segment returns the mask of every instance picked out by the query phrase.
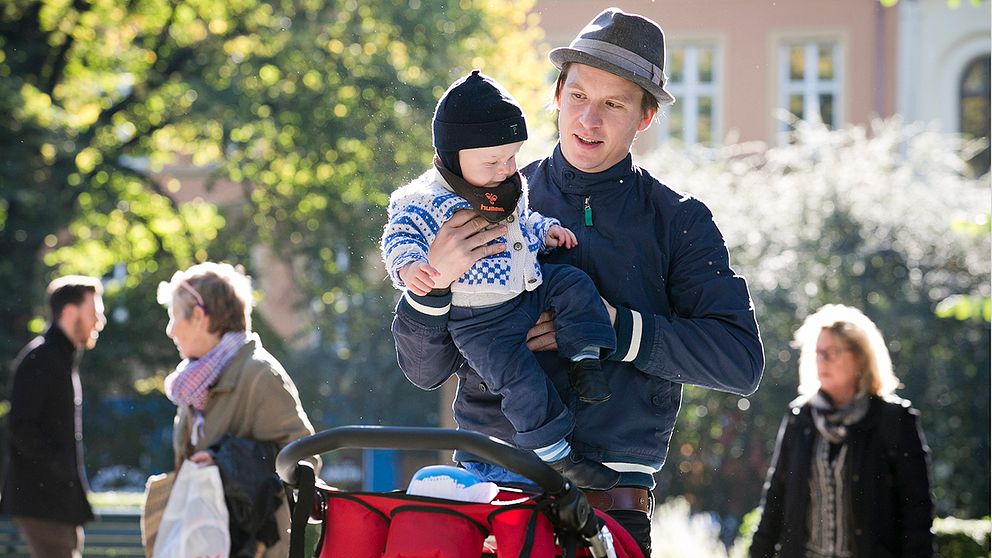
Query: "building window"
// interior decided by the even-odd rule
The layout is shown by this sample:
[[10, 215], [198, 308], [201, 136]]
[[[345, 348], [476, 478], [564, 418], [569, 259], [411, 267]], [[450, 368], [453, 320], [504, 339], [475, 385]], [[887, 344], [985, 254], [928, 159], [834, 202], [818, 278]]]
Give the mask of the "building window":
[[[837, 128], [841, 121], [840, 109], [841, 93], [841, 49], [837, 43], [824, 41], [787, 42], [780, 47], [779, 60], [779, 93], [778, 106], [793, 115], [807, 121], [819, 120], [832, 129]], [[778, 127], [780, 134], [788, 135], [793, 127], [787, 122], [779, 122]]]
[[[986, 55], [975, 58], [966, 66], [961, 79], [960, 88], [960, 130], [964, 137], [971, 139], [978, 138], [990, 138], [990, 119], [992, 115], [990, 111], [990, 96], [992, 92], [990, 85], [990, 64], [992, 57]], [[976, 175], [981, 175], [987, 173], [990, 167], [990, 153], [989, 146], [987, 146], [969, 162]]]
[[717, 139], [718, 127], [718, 119], [716, 114], [718, 87], [718, 71], [717, 48], [707, 45], [688, 44], [671, 46], [668, 53], [667, 71], [669, 78], [666, 87], [677, 100], [676, 104], [663, 108], [665, 114], [658, 121], [660, 131], [659, 138], [662, 142], [672, 139], [680, 140], [686, 144], [705, 143], [712, 143]]

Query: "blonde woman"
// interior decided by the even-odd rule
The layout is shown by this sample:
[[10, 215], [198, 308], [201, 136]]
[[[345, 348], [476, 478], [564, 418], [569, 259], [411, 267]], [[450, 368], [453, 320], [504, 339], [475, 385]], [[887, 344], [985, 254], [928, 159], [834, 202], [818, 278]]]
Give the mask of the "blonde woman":
[[[165, 333], [174, 341], [183, 360], [165, 380], [166, 395], [177, 405], [173, 436], [173, 443], [177, 465], [187, 459], [206, 465], [214, 462], [212, 449], [228, 434], [239, 439], [273, 444], [279, 450], [296, 439], [315, 433], [302, 407], [295, 384], [277, 360], [263, 348], [257, 335], [251, 331], [252, 288], [249, 278], [231, 265], [205, 262], [175, 273], [170, 282], [159, 284], [158, 301], [167, 307], [170, 319]], [[254, 537], [244, 543], [253, 545], [248, 556], [283, 557], [288, 554], [288, 507], [280, 490], [280, 502], [275, 512], [278, 539], [271, 545], [264, 535], [259, 535], [256, 553]], [[245, 548], [232, 539], [232, 555], [242, 556]], [[268, 462], [274, 474], [274, 459]]]
[[790, 406], [779, 432], [775, 452], [764, 488], [761, 518], [750, 549], [750, 557], [860, 558], [875, 557], [929, 557], [933, 555], [931, 527], [933, 512], [928, 473], [929, 451], [918, 422], [919, 413], [908, 402], [892, 395], [899, 384], [881, 333], [873, 322], [857, 309], [841, 305], [827, 305], [808, 317], [794, 336], [800, 349], [799, 396]]

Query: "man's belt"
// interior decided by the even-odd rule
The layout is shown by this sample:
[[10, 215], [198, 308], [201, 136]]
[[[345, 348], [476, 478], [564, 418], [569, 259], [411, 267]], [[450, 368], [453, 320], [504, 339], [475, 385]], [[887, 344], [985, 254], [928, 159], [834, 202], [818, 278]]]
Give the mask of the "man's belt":
[[654, 498], [652, 493], [649, 489], [641, 487], [617, 487], [604, 491], [583, 491], [590, 505], [605, 512], [618, 510], [635, 511], [646, 513], [649, 517], [653, 515]]

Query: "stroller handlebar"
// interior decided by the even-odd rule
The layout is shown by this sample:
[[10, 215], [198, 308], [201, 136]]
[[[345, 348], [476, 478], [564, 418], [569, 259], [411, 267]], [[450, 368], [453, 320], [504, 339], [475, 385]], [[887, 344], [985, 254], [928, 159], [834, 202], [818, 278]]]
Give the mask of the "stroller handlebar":
[[571, 489], [571, 484], [534, 454], [511, 446], [499, 440], [473, 431], [430, 427], [368, 426], [342, 426], [317, 433], [294, 441], [281, 450], [276, 459], [276, 470], [282, 481], [291, 486], [296, 486], [296, 468], [299, 461], [312, 456], [345, 448], [391, 449], [464, 450], [528, 478], [552, 496], [562, 494]]

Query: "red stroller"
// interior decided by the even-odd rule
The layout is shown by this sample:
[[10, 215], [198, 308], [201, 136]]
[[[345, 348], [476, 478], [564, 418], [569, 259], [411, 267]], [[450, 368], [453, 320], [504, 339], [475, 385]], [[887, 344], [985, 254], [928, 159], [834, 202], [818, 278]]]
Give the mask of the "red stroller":
[[[534, 455], [475, 432], [442, 428], [347, 426], [324, 431], [291, 443], [279, 453], [275, 469], [285, 485], [292, 513], [290, 558], [304, 558], [304, 530], [310, 518], [322, 523], [321, 535], [314, 552], [315, 558], [543, 558], [591, 556], [598, 558], [642, 558], [642, 553], [632, 537], [612, 517], [592, 508], [581, 491]], [[380, 493], [339, 491], [325, 486], [316, 486], [313, 468], [301, 459], [345, 448], [464, 450], [526, 477], [538, 486], [532, 492], [503, 486], [491, 502], [474, 503], [395, 492]]]

